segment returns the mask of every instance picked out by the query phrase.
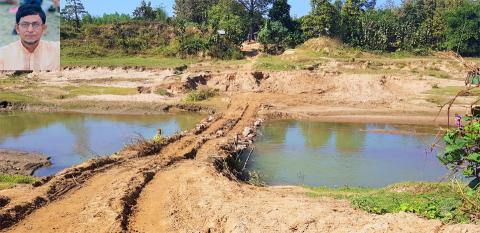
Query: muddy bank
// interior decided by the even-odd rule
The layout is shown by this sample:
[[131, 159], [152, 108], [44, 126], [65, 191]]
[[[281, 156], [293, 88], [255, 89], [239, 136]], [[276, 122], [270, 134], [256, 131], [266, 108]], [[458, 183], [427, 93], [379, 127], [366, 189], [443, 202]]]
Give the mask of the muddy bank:
[[110, 101], [83, 101], [67, 102], [52, 104], [47, 104], [37, 103], [33, 104], [15, 103], [4, 101], [0, 103], [0, 112], [11, 112], [15, 111], [44, 113], [53, 112], [71, 113], [94, 114], [111, 114], [144, 115], [150, 115], [170, 113], [188, 112], [192, 112], [206, 114], [214, 114], [218, 109], [208, 106], [204, 106], [199, 104], [181, 103], [174, 103], [170, 104], [160, 103], [144, 103], [132, 102]]
[[25, 175], [32, 175], [36, 169], [41, 167], [50, 166], [51, 162], [49, 161], [49, 157], [39, 154], [17, 151], [10, 150], [0, 149], [0, 173], [14, 174]]

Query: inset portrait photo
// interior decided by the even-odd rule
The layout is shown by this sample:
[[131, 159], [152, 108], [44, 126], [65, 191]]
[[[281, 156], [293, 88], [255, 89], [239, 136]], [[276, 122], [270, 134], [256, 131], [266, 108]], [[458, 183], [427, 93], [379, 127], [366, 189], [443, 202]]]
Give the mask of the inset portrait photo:
[[60, 70], [60, 16], [59, 12], [60, 6], [60, 0], [0, 0], [0, 70], [5, 71], [56, 71]]

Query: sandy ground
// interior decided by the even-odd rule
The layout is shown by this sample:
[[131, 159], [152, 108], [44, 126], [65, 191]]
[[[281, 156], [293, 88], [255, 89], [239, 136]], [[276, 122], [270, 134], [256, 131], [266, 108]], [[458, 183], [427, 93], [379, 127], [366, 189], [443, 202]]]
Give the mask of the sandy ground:
[[[45, 86], [88, 85], [127, 87], [143, 87], [148, 92], [130, 96], [77, 96], [73, 101], [119, 102], [133, 105], [174, 102], [183, 98], [186, 89], [211, 87], [220, 90], [220, 97], [209, 103], [217, 107], [218, 113], [206, 119], [194, 129], [171, 138], [160, 150], [146, 155], [138, 149], [125, 150], [111, 157], [90, 161], [39, 182], [32, 187], [24, 186], [0, 192], [9, 203], [0, 208], [0, 228], [5, 232], [480, 232], [480, 225], [445, 225], [435, 220], [428, 220], [406, 213], [375, 215], [351, 208], [347, 202], [328, 198], [310, 198], [305, 195], [306, 190], [298, 187], [255, 187], [235, 179], [228, 165], [230, 156], [253, 141], [259, 119], [278, 118], [305, 118], [326, 121], [405, 123], [416, 124], [446, 124], [446, 112], [436, 118], [440, 106], [427, 100], [432, 87], [464, 86], [460, 78], [446, 79], [409, 75], [388, 75], [335, 73], [330, 71], [338, 62], [333, 62], [328, 68], [310, 71], [304, 70], [285, 72], [255, 72], [250, 64], [236, 70], [226, 70], [219, 72], [193, 71], [177, 74], [172, 70], [140, 70], [93, 68], [77, 68], [65, 70], [62, 74], [35, 75], [35, 80]], [[451, 112], [465, 113], [467, 104], [476, 97], [463, 97]], [[165, 88], [174, 95], [168, 98], [155, 96], [150, 92], [158, 88]]]

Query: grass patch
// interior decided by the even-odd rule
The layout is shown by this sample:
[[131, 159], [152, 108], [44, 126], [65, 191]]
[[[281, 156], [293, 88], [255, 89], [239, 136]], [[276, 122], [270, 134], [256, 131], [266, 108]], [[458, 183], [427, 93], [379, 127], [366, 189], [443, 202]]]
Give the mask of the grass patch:
[[30, 184], [36, 181], [37, 181], [37, 179], [33, 177], [29, 176], [17, 175], [13, 175], [0, 173], [0, 190], [9, 188], [13, 187], [17, 184]]
[[275, 71], [286, 71], [300, 69], [304, 69], [309, 66], [317, 66], [325, 62], [325, 59], [322, 53], [309, 50], [301, 49], [296, 49], [291, 51], [290, 49], [291, 53], [278, 56], [266, 55], [262, 55], [256, 60], [255, 64], [255, 68], [260, 70]]
[[64, 88], [65, 91], [68, 91], [68, 94], [61, 95], [56, 98], [60, 98], [59, 99], [69, 98], [82, 95], [107, 95], [105, 94], [114, 95], [128, 95], [137, 94], [137, 90], [134, 88], [109, 87], [95, 86], [81, 86], [77, 87], [71, 86], [69, 86]]
[[[465, 87], [454, 86], [440, 87], [437, 86], [437, 88], [433, 88], [426, 93], [428, 94], [445, 95], [454, 96], [460, 91], [465, 89]], [[469, 91], [469, 94], [466, 95], [480, 96], [480, 88], [476, 88], [474, 89]]]
[[171, 68], [180, 66], [184, 65], [188, 65], [196, 62], [196, 60], [192, 59], [169, 58], [161, 57], [154, 57], [132, 56], [91, 57], [73, 57], [61, 56], [61, 62], [62, 66], [89, 66], [110, 67], [114, 67], [135, 66], [149, 68]]
[[[438, 219], [447, 223], [466, 223], [478, 221], [478, 217], [471, 214], [477, 212], [478, 205], [480, 205], [480, 195], [479, 191], [473, 191], [467, 187], [463, 188], [456, 188], [453, 184], [447, 183], [438, 183], [416, 182], [414, 183], [401, 183], [378, 189], [368, 188], [352, 188], [348, 187], [340, 188], [312, 187], [306, 187], [313, 191], [307, 195], [314, 197], [332, 197], [338, 199], [345, 199], [349, 200], [354, 208], [364, 210], [371, 213], [382, 214], [388, 213], [405, 212], [415, 213], [423, 217], [430, 219]], [[466, 200], [465, 195], [470, 195], [470, 199]], [[476, 207], [471, 205], [472, 200]]]
[[254, 65], [256, 69], [272, 71], [283, 71], [294, 70], [295, 66], [292, 62], [282, 58], [278, 56], [262, 55], [264, 56], [259, 57], [255, 63], [255, 65]]
[[446, 72], [434, 69], [430, 68], [432, 69], [427, 70], [426, 75], [436, 77], [442, 79], [448, 79], [452, 77]]
[[193, 90], [193, 91], [188, 92], [184, 100], [186, 102], [194, 102], [206, 100], [217, 95], [218, 93], [218, 91], [213, 89], [208, 88], [204, 88], [204, 89]]
[[17, 93], [11, 92], [1, 92], [0, 95], [0, 101], [5, 101], [13, 103], [19, 103], [30, 104], [38, 102], [34, 97], [32, 97], [25, 95]]

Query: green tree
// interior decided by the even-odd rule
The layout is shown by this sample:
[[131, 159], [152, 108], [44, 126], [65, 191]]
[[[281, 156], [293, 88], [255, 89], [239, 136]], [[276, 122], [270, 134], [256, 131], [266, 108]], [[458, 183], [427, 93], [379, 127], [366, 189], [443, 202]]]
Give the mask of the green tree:
[[292, 19], [290, 15], [290, 10], [291, 6], [288, 4], [287, 0], [275, 0], [273, 3], [272, 8], [269, 10], [268, 15], [271, 21], [277, 21], [279, 22], [285, 27], [291, 31], [293, 31], [293, 23]]
[[236, 2], [232, 0], [220, 0], [218, 4], [214, 5], [208, 12], [208, 24], [214, 31], [223, 30], [225, 33], [224, 37], [235, 45], [240, 45], [246, 39], [248, 32], [248, 26], [244, 19], [246, 13], [242, 6]]
[[160, 7], [159, 7], [155, 9], [156, 19], [157, 21], [162, 22], [166, 22], [168, 18], [168, 16], [164, 8]]
[[306, 37], [310, 38], [322, 36], [332, 36], [336, 34], [338, 29], [337, 25], [339, 16], [338, 17], [338, 12], [332, 4], [327, 0], [311, 0], [312, 9], [310, 13], [301, 19], [301, 27]]
[[445, 44], [446, 48], [458, 51], [461, 55], [480, 56], [480, 2], [476, 1], [469, 1], [456, 8], [450, 10], [445, 13], [445, 19], [447, 27], [446, 32], [446, 39]]
[[199, 24], [204, 24], [207, 20], [207, 13], [210, 8], [214, 5], [218, 3], [218, 0], [175, 0], [174, 11], [175, 17], [179, 19], [188, 22], [193, 22]]
[[398, 47], [397, 42], [397, 34], [396, 36], [398, 25], [397, 18], [392, 10], [387, 9], [377, 11], [373, 10], [369, 10], [362, 14], [360, 18], [360, 25], [361, 29], [358, 40], [362, 47], [363, 48], [373, 50], [389, 51], [391, 52], [395, 51]]
[[133, 12], [133, 17], [136, 19], [146, 20], [151, 21], [155, 20], [157, 16], [157, 14], [151, 5], [151, 4], [150, 0], [148, 3], [143, 0], [142, 0], [140, 4]]
[[363, 0], [346, 0], [344, 4], [340, 13], [341, 31], [341, 37], [344, 42], [349, 43], [353, 45], [360, 45], [359, 39], [361, 31], [360, 26], [360, 19], [362, 12], [362, 6]]
[[61, 12], [62, 17], [66, 20], [68, 21], [72, 21], [75, 23], [75, 27], [77, 31], [80, 31], [81, 23], [81, 19], [83, 15], [87, 14], [87, 12], [84, 7], [81, 1], [79, 0], [66, 0], [65, 6], [63, 8]]
[[264, 45], [264, 49], [268, 52], [277, 53], [283, 50], [287, 45], [287, 40], [289, 33], [288, 29], [282, 25], [280, 21], [272, 21], [268, 20], [258, 34], [258, 41]]
[[342, 0], [335, 0], [334, 4], [333, 4], [334, 6], [338, 13], [339, 12], [340, 12], [343, 6], [343, 4]]
[[249, 24], [249, 29], [248, 40], [252, 40], [254, 36], [255, 30], [255, 28], [262, 24], [261, 23], [258, 19], [257, 21], [259, 14], [260, 16], [262, 15], [268, 11], [268, 6], [274, 2], [274, 0], [235, 0], [238, 2], [243, 6], [248, 13], [247, 16]]

